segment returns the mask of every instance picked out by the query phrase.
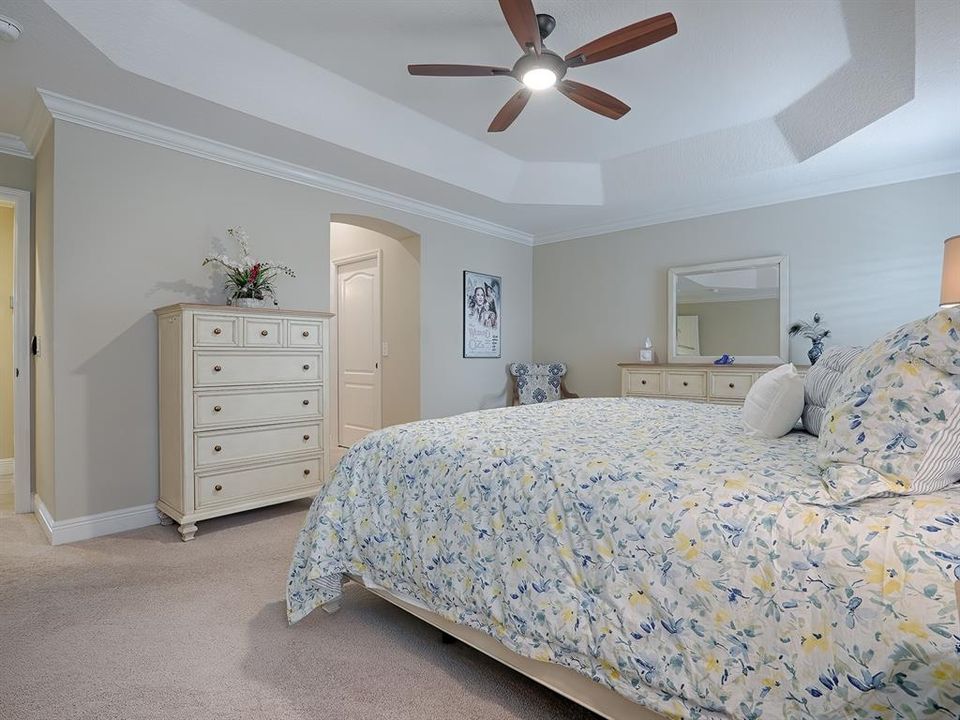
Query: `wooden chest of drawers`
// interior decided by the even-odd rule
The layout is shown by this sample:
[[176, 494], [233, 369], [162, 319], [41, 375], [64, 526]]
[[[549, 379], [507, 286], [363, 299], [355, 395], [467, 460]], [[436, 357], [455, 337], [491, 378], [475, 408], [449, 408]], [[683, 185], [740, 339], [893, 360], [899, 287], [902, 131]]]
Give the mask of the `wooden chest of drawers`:
[[[621, 395], [684, 399], [695, 401], [728, 404], [741, 404], [754, 381], [776, 366], [742, 365], [730, 365], [726, 366], [674, 364], [658, 365], [635, 363], [620, 363], [621, 375]], [[797, 367], [798, 372], [802, 375], [806, 372], [807, 367]]]
[[329, 313], [197, 305], [176, 305], [157, 309], [159, 345], [160, 495], [157, 505], [160, 512], [179, 523], [182, 540], [193, 540], [199, 520], [314, 495], [325, 481], [327, 448]]

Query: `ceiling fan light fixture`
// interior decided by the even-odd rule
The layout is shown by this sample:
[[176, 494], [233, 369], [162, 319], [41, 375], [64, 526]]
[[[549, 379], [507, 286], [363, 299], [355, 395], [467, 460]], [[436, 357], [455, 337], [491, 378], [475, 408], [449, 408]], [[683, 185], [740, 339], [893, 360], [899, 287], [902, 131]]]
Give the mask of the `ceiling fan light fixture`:
[[548, 68], [538, 67], [530, 70], [523, 74], [522, 79], [523, 84], [533, 90], [541, 90], [553, 87], [556, 83], [558, 78], [556, 73]]

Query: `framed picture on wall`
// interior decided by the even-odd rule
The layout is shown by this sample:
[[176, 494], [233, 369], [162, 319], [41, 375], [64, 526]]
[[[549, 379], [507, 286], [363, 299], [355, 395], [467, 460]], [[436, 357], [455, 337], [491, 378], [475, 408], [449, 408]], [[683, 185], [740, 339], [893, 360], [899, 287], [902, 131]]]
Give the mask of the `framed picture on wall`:
[[463, 271], [463, 358], [501, 358], [502, 285], [500, 277], [476, 272]]

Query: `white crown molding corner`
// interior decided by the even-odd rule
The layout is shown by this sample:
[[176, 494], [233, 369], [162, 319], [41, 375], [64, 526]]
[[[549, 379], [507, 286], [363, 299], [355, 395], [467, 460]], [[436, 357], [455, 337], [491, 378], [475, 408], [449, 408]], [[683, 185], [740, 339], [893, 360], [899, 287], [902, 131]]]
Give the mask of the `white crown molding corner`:
[[483, 234], [531, 246], [535, 240], [532, 234], [392, 192], [213, 140], [42, 89], [37, 91], [46, 109], [54, 119], [75, 124], [280, 179], [312, 187], [381, 206], [461, 227]]
[[38, 94], [33, 103], [25, 126], [21, 135], [22, 141], [31, 153], [31, 157], [35, 157], [52, 125], [53, 118], [45, 106], [42, 97]]
[[57, 545], [76, 542], [114, 533], [137, 529], [160, 523], [160, 517], [154, 504], [145, 505], [57, 521], [53, 519], [47, 508], [38, 495], [34, 493], [34, 513], [50, 544]]
[[18, 136], [6, 133], [0, 133], [0, 154], [12, 155], [29, 159], [33, 159], [33, 155], [25, 143]]
[[762, 207], [899, 183], [941, 176], [960, 172], [960, 159], [951, 159], [849, 176], [797, 186], [789, 190], [775, 192], [755, 197], [751, 200], [740, 200], [730, 199], [714, 203], [643, 215], [620, 221], [537, 235], [534, 239], [534, 246], [592, 237], [684, 220]]

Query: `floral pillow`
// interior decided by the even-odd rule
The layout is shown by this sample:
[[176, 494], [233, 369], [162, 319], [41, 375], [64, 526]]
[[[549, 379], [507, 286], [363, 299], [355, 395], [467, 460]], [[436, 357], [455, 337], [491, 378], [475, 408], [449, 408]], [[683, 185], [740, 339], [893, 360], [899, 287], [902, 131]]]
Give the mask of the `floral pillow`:
[[844, 372], [828, 406], [820, 436], [818, 456], [827, 488], [835, 501], [852, 502], [866, 497], [930, 493], [960, 481], [960, 308], [948, 308], [922, 320], [904, 325], [866, 348]]

